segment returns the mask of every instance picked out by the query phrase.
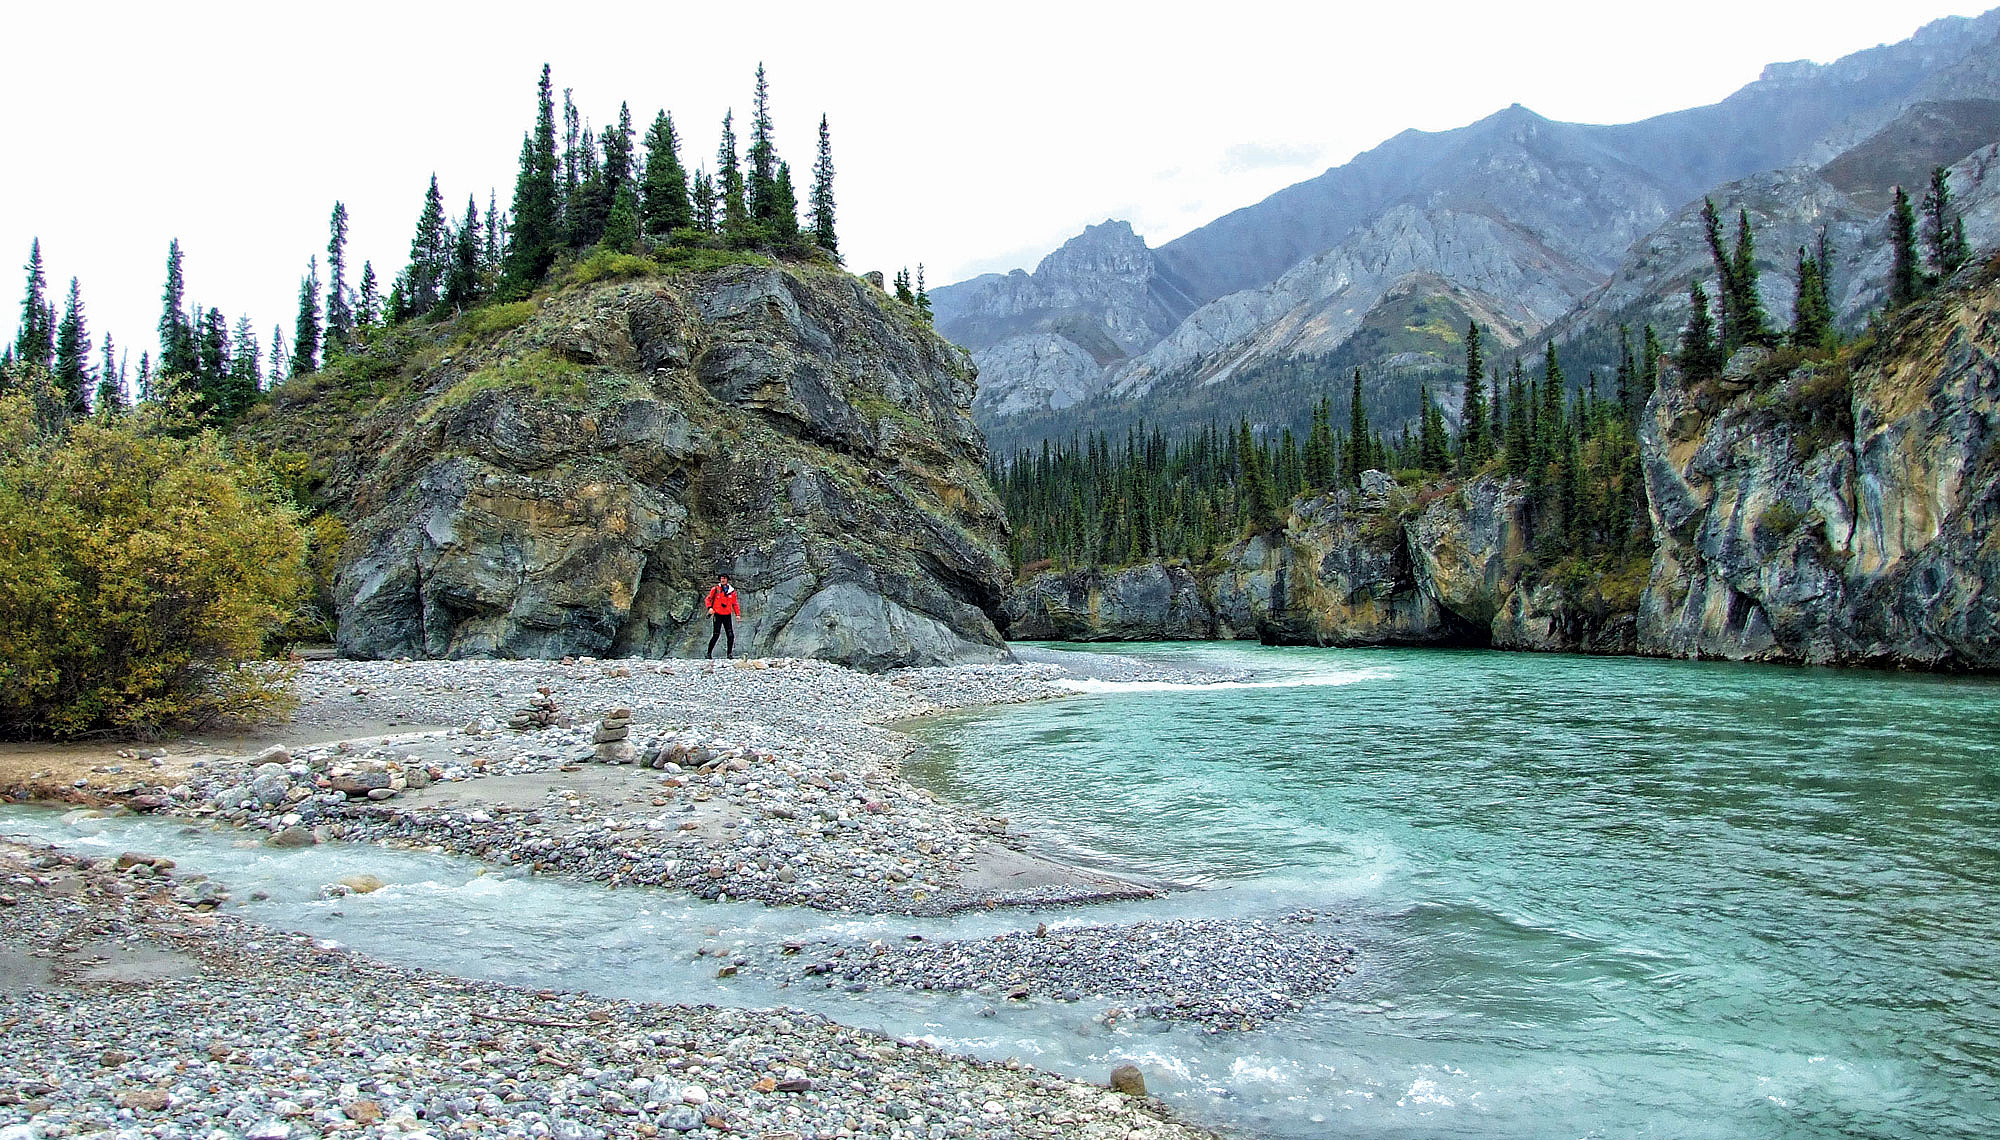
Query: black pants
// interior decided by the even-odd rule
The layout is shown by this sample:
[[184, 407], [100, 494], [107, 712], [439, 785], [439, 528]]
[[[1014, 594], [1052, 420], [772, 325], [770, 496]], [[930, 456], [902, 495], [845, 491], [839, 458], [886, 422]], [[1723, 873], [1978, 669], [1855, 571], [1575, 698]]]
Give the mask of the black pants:
[[727, 655], [733, 658], [734, 640], [733, 617], [729, 615], [717, 614], [714, 618], [714, 628], [707, 649], [707, 655], [711, 657], [717, 641], [726, 634], [727, 638]]

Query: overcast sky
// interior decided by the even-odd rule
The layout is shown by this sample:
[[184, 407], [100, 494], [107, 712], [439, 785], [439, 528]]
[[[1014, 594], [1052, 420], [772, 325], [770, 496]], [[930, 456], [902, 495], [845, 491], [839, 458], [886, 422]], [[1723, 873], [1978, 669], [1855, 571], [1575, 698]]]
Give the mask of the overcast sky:
[[[841, 246], [855, 271], [925, 264], [930, 285], [1033, 264], [1088, 223], [1126, 218], [1153, 246], [1345, 160], [1405, 128], [1451, 129], [1517, 101], [1553, 119], [1618, 123], [1721, 99], [1775, 60], [1829, 59], [1907, 36], [1931, 18], [1979, 13], [1981, 3], [1693, 0], [1646, 8], [1591, 2], [1239, 3], [1184, 8], [1156, 3], [869, 4], [495, 3], [90, 3], [12, 6], [0, 44], [0, 106], [7, 107], [0, 192], [0, 265], [20, 266], [39, 235], [54, 296], [77, 275], [95, 339], [109, 329], [131, 353], [154, 348], [168, 239], [182, 241], [190, 302], [252, 317], [267, 347], [274, 322], [289, 333], [308, 256], [323, 253], [333, 201], [348, 205], [353, 279], [366, 258], [386, 283], [403, 264], [427, 179], [436, 172], [452, 214], [492, 190], [506, 206], [543, 61], [595, 126], [614, 120], [624, 99], [641, 129], [661, 107], [674, 113], [688, 164], [712, 166], [721, 115], [733, 106], [742, 132], [757, 63], [767, 66], [780, 151], [806, 185], [820, 114], [831, 119]], [[24, 275], [8, 269], [0, 328], [12, 340]]]

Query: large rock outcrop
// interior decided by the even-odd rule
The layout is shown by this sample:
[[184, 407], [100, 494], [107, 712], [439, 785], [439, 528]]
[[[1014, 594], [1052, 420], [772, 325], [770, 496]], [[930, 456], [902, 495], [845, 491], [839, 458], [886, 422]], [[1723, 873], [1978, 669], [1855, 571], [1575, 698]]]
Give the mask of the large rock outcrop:
[[[719, 573], [728, 573], [744, 597], [737, 652], [823, 657], [869, 668], [1004, 658], [996, 617], [1005, 580], [1005, 518], [984, 477], [985, 447], [968, 414], [975, 378], [967, 355], [935, 336], [913, 313], [856, 278], [829, 270], [742, 266], [564, 291], [542, 303], [516, 328], [414, 370], [410, 390], [317, 442], [328, 493], [351, 531], [333, 587], [340, 649], [355, 656], [699, 655], [710, 633], [698, 599]], [[277, 415], [260, 430], [279, 437], [325, 411], [318, 400], [279, 397]]]
[[1858, 361], [1851, 377], [1836, 368], [1807, 366], [1774, 376], [1756, 350], [1741, 352], [1719, 382], [1691, 385], [1673, 373], [1665, 374], [1642, 422], [1647, 482], [1659, 548], [1638, 617], [1641, 651], [1669, 656], [1982, 670], [2000, 667], [2000, 332], [2000, 272], [1989, 266], [1967, 272], [1958, 289], [1932, 299], [1887, 326], [1884, 343]]

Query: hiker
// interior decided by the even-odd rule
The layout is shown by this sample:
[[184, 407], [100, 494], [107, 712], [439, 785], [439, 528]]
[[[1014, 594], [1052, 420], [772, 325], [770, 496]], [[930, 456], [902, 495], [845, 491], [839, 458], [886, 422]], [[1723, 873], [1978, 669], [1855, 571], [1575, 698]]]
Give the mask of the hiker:
[[733, 618], [741, 613], [740, 598], [726, 574], [720, 576], [715, 586], [707, 593], [704, 604], [714, 621], [713, 631], [707, 649], [707, 657], [712, 658], [717, 639], [727, 635], [726, 654], [733, 659], [734, 639]]

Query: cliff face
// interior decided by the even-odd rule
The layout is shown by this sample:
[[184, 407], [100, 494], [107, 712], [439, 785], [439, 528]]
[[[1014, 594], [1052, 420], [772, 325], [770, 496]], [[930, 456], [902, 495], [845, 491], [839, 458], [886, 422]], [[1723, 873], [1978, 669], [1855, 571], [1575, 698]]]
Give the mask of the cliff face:
[[1019, 638], [1138, 640], [1220, 637], [1303, 645], [1494, 645], [1513, 648], [1594, 649], [1607, 644], [1584, 608], [1553, 587], [1534, 592], [1520, 584], [1527, 529], [1525, 492], [1519, 481], [1482, 477], [1430, 499], [1373, 471], [1364, 473], [1361, 488], [1299, 499], [1281, 533], [1247, 537], [1199, 570], [1150, 563], [1117, 570], [1040, 574], [1014, 589], [1007, 604], [1012, 636]]
[[1522, 483], [1483, 475], [1457, 486], [1399, 487], [1380, 472], [1364, 472], [1361, 488], [1297, 500], [1283, 532], [1239, 541], [1197, 571], [1173, 570], [1173, 590], [1140, 588], [1163, 573], [1158, 566], [1033, 579], [1009, 598], [1015, 636], [1082, 639], [1253, 638], [1277, 645], [1489, 645], [1496, 648], [1955, 670], [2000, 669], [2000, 259], [1962, 271], [1952, 288], [1884, 323], [1879, 344], [1845, 362], [1791, 367], [1760, 348], [1740, 351], [1719, 380], [1693, 385], [1666, 368], [1640, 423], [1640, 452], [1654, 545], [1651, 557], [1585, 572], [1541, 569], [1531, 547], [1531, 501]]
[[1642, 651], [1674, 656], [1957, 669], [2000, 668], [2000, 335], [2000, 293], [1993, 268], [1983, 268], [1966, 288], [1934, 298], [1889, 326], [1886, 341], [1851, 373], [1805, 368], [1755, 384], [1756, 352], [1740, 353], [1718, 385], [1692, 386], [1668, 373], [1643, 420], [1647, 483], [1659, 549], [1638, 617]]
[[314, 437], [326, 485], [350, 532], [333, 588], [340, 649], [355, 656], [698, 655], [710, 631], [698, 601], [718, 573], [728, 573], [743, 597], [738, 653], [823, 657], [871, 668], [1005, 657], [994, 622], [1005, 581], [1005, 519], [984, 478], [985, 447], [968, 414], [975, 387], [969, 360], [897, 304], [853, 277], [825, 270], [740, 266], [560, 292], [495, 339], [466, 334], [393, 396], [331, 437], [297, 422], [325, 413], [315, 399], [280, 396], [268, 434]]

